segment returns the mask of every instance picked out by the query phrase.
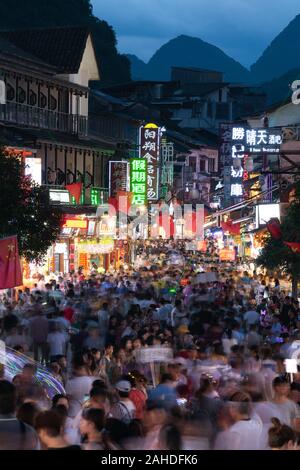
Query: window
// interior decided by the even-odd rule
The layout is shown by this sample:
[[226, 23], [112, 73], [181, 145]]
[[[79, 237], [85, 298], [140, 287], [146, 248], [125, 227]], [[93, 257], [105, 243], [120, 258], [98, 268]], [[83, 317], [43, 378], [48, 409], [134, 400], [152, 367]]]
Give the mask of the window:
[[196, 157], [189, 157], [189, 168], [191, 168], [192, 172], [196, 172]]
[[50, 110], [54, 111], [55, 109], [56, 111], [57, 105], [57, 101], [51, 94], [50, 96]]
[[202, 113], [202, 104], [198, 102], [194, 102], [196, 103], [193, 103], [192, 112], [192, 118], [200, 117]]
[[18, 87], [17, 101], [22, 104], [26, 101], [26, 94], [25, 90], [21, 87]]
[[8, 101], [13, 101], [15, 97], [15, 91], [13, 87], [9, 84], [6, 84], [6, 96]]
[[207, 104], [207, 117], [212, 118], [213, 116], [213, 104], [210, 100]]
[[201, 159], [200, 162], [200, 172], [206, 172], [206, 161], [203, 159]]
[[210, 173], [213, 173], [215, 170], [215, 162], [213, 158], [210, 158], [208, 162], [208, 169]]
[[35, 106], [37, 102], [37, 94], [32, 90], [30, 90], [29, 93], [29, 105], [31, 106]]
[[46, 108], [47, 104], [47, 98], [45, 94], [41, 92], [40, 93], [40, 107], [42, 108]]

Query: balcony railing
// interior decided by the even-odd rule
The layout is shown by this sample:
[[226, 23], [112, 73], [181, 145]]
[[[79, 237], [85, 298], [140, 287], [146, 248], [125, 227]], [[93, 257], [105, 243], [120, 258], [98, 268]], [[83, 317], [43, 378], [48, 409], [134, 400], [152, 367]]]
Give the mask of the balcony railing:
[[0, 121], [3, 121], [29, 127], [52, 130], [57, 131], [85, 136], [88, 134], [88, 120], [86, 116], [82, 116], [62, 113], [40, 108], [22, 104], [12, 102], [8, 102], [5, 104], [0, 104]]

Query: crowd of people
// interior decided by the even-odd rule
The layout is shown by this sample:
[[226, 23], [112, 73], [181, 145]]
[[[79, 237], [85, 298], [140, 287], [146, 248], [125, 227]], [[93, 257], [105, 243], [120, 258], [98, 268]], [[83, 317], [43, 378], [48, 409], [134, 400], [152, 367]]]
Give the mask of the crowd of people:
[[[37, 365], [28, 362], [15, 377], [9, 377], [4, 365], [1, 370], [0, 391], [0, 449], [131, 450], [135, 449], [156, 450], [299, 450], [300, 412], [300, 368], [287, 375], [285, 362], [300, 346], [300, 304], [282, 287], [279, 280], [251, 271], [241, 264], [221, 264], [211, 251], [205, 254], [186, 251], [183, 244], [171, 242], [160, 246], [140, 246], [135, 265], [101, 275], [96, 272], [86, 276], [79, 272], [68, 275], [52, 276], [46, 281], [42, 275], [33, 287], [20, 290], [14, 300], [3, 293], [0, 304], [1, 338], [8, 348], [35, 359]], [[36, 368], [39, 364], [47, 368], [62, 385], [64, 393], [49, 396], [36, 377]], [[143, 359], [143, 351], [151, 349], [150, 360]]]

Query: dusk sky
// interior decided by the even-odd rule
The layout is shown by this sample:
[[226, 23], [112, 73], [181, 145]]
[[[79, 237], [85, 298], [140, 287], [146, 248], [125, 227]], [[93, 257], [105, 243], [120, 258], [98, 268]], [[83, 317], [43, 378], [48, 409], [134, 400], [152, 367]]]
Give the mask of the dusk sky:
[[92, 0], [95, 15], [111, 24], [117, 33], [119, 52], [132, 53], [144, 60], [148, 61], [156, 50], [167, 41], [181, 34], [198, 37], [219, 47], [235, 59], [240, 61], [243, 65], [248, 66], [255, 62], [263, 50], [280, 31], [300, 12], [299, 0], [234, 0], [107, 0]]

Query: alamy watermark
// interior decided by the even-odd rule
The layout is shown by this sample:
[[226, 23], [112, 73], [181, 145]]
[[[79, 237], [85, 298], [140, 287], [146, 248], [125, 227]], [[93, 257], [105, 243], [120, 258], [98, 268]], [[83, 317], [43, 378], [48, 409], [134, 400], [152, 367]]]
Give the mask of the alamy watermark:
[[127, 196], [119, 196], [117, 206], [108, 203], [108, 207], [98, 206], [97, 215], [100, 221], [99, 226], [99, 235], [105, 235], [106, 232], [112, 238], [120, 240], [135, 239], [177, 239], [204, 240], [204, 204], [198, 204], [195, 206], [188, 204], [181, 205], [177, 203], [169, 205], [165, 203], [160, 203], [142, 206], [129, 206]]

